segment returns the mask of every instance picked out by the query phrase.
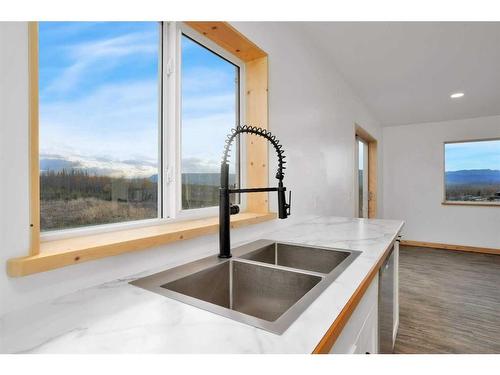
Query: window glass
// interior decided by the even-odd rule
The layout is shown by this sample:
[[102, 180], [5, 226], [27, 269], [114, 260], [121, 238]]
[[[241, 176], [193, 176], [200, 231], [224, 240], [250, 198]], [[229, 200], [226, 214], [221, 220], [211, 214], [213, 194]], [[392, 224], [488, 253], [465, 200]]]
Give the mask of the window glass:
[[[181, 42], [181, 58], [182, 142], [181, 147], [182, 209], [190, 209], [214, 206], [218, 205], [220, 180], [220, 164], [226, 137], [239, 121], [239, 86], [238, 82], [239, 68], [191, 39], [183, 34]], [[234, 186], [238, 185], [239, 146], [236, 141], [232, 148], [230, 170], [230, 184]]]
[[369, 174], [368, 165], [368, 144], [359, 138], [357, 138], [357, 154], [358, 163], [357, 167], [358, 179], [358, 217], [363, 218], [368, 218], [368, 172]]
[[158, 183], [159, 145], [158, 132], [160, 35], [158, 22], [39, 22], [39, 62], [41, 227], [44, 231], [153, 218], [158, 217]]
[[359, 208], [358, 217], [362, 218], [364, 209], [363, 205], [364, 201], [364, 175], [365, 171], [364, 164], [364, 143], [358, 140], [358, 185], [359, 189], [358, 194], [358, 203], [359, 201], [358, 208]]
[[481, 141], [450, 143], [445, 143], [445, 199], [448, 201], [493, 202], [500, 203], [500, 140], [490, 140], [488, 141]]

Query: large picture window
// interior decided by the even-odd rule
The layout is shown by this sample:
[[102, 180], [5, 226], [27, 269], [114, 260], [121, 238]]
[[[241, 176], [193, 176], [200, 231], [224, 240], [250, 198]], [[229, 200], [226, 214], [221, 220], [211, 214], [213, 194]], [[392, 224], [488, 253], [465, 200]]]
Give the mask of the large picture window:
[[500, 139], [495, 140], [488, 140], [456, 142], [445, 143], [444, 148], [445, 156], [445, 202], [462, 202], [483, 204], [487, 203], [492, 204], [500, 204]]
[[[185, 212], [200, 217], [214, 214], [213, 207], [218, 205], [220, 159], [226, 136], [241, 121], [240, 78], [242, 68], [240, 62], [194, 31], [179, 23], [135, 22], [40, 22], [38, 27], [39, 67], [39, 121], [40, 213], [41, 230], [54, 238], [61, 229], [88, 230], [102, 225], [139, 222], [175, 218]], [[235, 188], [240, 182], [240, 145], [238, 140], [231, 151], [230, 182]]]
[[[213, 233], [217, 230], [217, 203], [212, 194], [219, 188], [205, 182], [217, 179], [226, 133], [236, 124], [246, 123], [268, 129], [268, 55], [227, 22], [27, 22], [27, 35], [29, 162], [29, 215], [30, 243], [28, 256], [8, 259], [7, 272], [13, 278]], [[268, 186], [268, 143], [259, 137], [246, 136], [234, 143], [231, 154], [231, 183], [237, 186]], [[240, 207], [240, 213], [231, 217], [231, 227], [239, 227], [276, 219], [276, 214], [269, 211], [267, 194], [260, 193], [233, 197]]]

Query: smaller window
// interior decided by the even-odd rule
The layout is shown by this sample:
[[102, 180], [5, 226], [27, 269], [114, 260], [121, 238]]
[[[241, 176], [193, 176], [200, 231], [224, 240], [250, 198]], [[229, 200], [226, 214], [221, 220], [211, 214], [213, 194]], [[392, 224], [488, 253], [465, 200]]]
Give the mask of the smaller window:
[[[181, 187], [182, 210], [196, 209], [217, 206], [219, 201], [220, 171], [220, 163], [226, 137], [235, 126], [239, 124], [240, 109], [239, 104], [239, 81], [240, 67], [220, 56], [186, 35], [182, 33], [181, 42], [181, 173], [182, 189]], [[239, 165], [240, 159], [239, 139], [232, 148], [230, 170], [230, 182], [234, 188], [239, 186]]]
[[445, 160], [445, 201], [451, 202], [486, 203], [500, 204], [500, 139], [496, 140], [487, 140], [444, 143]]

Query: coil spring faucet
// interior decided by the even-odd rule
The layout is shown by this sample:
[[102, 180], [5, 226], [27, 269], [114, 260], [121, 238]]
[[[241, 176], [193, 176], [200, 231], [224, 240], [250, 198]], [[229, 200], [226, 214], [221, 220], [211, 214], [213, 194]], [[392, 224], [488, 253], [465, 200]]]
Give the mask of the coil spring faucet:
[[[219, 208], [219, 235], [220, 249], [219, 258], [231, 258], [230, 239], [230, 215], [239, 213], [239, 206], [230, 204], [230, 194], [278, 191], [278, 215], [280, 219], [286, 219], [291, 211], [291, 190], [289, 193], [289, 200], [287, 204], [285, 194], [286, 189], [283, 185], [284, 171], [286, 162], [284, 152], [280, 143], [272, 133], [264, 129], [247, 125], [243, 125], [232, 129], [226, 140], [223, 157], [221, 164], [221, 180]], [[278, 187], [233, 189], [229, 189], [229, 167], [228, 160], [231, 146], [237, 135], [242, 133], [246, 133], [260, 136], [268, 140], [273, 146], [278, 156], [278, 169], [276, 175], [278, 182]]]

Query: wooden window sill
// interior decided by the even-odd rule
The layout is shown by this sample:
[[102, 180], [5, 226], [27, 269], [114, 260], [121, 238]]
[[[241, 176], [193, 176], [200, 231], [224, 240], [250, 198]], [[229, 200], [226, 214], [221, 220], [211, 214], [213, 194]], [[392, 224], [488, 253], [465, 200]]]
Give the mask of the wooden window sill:
[[500, 202], [496, 202], [478, 201], [477, 202], [473, 201], [444, 201], [443, 200], [442, 205], [450, 205], [469, 206], [473, 206], [500, 207]]
[[[204, 235], [216, 233], [218, 229], [218, 217], [178, 222], [133, 229], [123, 230], [86, 236], [44, 242], [40, 242], [40, 254], [10, 259], [7, 263], [7, 272], [9, 276], [14, 277], [24, 276], [97, 259], [150, 248], [177, 241], [189, 239]], [[231, 217], [231, 229], [275, 219], [276, 213], [242, 213]]]

